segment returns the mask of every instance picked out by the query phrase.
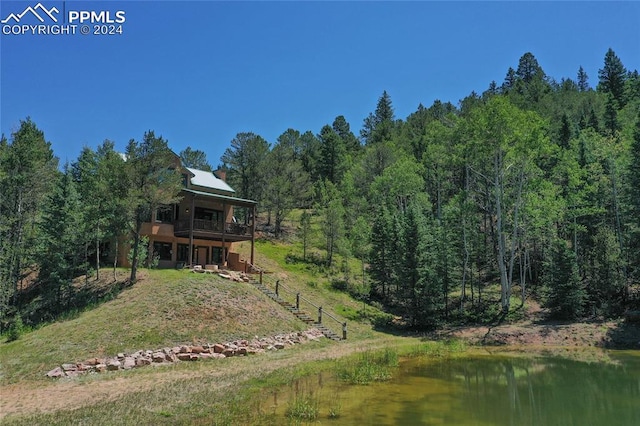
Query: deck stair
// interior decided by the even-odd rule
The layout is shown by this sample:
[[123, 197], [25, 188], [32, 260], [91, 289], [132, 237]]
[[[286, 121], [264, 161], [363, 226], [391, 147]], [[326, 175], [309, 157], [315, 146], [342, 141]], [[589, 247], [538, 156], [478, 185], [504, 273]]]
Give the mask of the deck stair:
[[[298, 293], [294, 293], [276, 280], [275, 289], [268, 287], [263, 280], [263, 273], [260, 271], [260, 280], [251, 279], [250, 283], [259, 290], [291, 313], [300, 320], [318, 329], [328, 338], [335, 341], [346, 340], [347, 328], [347, 322], [343, 323], [327, 312], [321, 307], [314, 304], [303, 297]], [[342, 326], [342, 336], [337, 334], [322, 322], [322, 318], [328, 318]], [[301, 301], [306, 303], [309, 308], [315, 307], [318, 311], [318, 316], [315, 318], [300, 308]], [[284, 292], [296, 299], [295, 303], [291, 303], [284, 299]]]

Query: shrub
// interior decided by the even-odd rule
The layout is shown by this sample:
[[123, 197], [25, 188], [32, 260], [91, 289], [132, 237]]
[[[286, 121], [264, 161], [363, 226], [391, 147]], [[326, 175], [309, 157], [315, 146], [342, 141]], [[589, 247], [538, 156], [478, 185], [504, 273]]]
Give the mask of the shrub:
[[27, 330], [22, 320], [21, 315], [17, 314], [13, 322], [10, 326], [7, 335], [7, 342], [18, 340]]

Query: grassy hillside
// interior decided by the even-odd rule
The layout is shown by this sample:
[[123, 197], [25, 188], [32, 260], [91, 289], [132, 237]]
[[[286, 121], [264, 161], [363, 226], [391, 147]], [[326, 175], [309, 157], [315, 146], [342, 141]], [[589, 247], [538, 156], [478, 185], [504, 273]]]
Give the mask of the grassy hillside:
[[144, 349], [150, 349], [190, 342], [224, 342], [241, 338], [249, 338], [305, 329], [306, 325], [295, 318], [249, 284], [232, 282], [213, 275], [204, 275], [172, 270], [152, 270], [143, 272], [139, 281], [133, 286], [125, 289], [115, 299], [79, 314], [76, 318], [57, 322], [25, 334], [18, 341], [0, 343], [0, 378], [4, 384], [26, 379], [42, 379], [45, 372], [63, 362], [81, 361], [86, 358]]

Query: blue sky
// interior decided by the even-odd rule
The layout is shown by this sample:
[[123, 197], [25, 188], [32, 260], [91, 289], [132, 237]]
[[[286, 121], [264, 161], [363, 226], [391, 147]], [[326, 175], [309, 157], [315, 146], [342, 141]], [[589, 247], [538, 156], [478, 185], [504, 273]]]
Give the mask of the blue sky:
[[[79, 34], [56, 35], [0, 34], [0, 131], [8, 137], [28, 115], [45, 133], [60, 161], [74, 161], [84, 145], [94, 148], [107, 139], [113, 140], [121, 151], [131, 137], [139, 141], [149, 128], [166, 138], [176, 153], [188, 146], [203, 150], [214, 167], [236, 133], [253, 131], [272, 143], [288, 128], [317, 133], [339, 115], [344, 115], [357, 136], [364, 118], [373, 110], [383, 89], [391, 95], [397, 118], [406, 118], [420, 103], [429, 107], [435, 99], [456, 103], [473, 91], [482, 93], [493, 79], [500, 85], [509, 66], [516, 68], [522, 54], [532, 52], [546, 73], [557, 80], [574, 78], [582, 65], [592, 87], [596, 86], [605, 53], [611, 46], [628, 70], [640, 69], [640, 2], [327, 2], [95, 1], [42, 1], [44, 8], [62, 11], [93, 11], [126, 12], [121, 34], [107, 35]], [[39, 3], [1, 1], [0, 20]], [[19, 24], [39, 24], [33, 16], [25, 15]]]

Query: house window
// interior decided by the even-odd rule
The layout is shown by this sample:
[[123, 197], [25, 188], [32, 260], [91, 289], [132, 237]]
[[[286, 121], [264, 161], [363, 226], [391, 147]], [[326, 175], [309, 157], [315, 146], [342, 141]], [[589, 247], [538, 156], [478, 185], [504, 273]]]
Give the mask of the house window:
[[177, 247], [177, 261], [182, 262], [188, 262], [189, 245], [187, 244], [178, 244]]
[[222, 211], [203, 208], [201, 207], [196, 207], [195, 210], [194, 218], [197, 219], [212, 221], [217, 222], [222, 222], [223, 218], [223, 213]]
[[156, 222], [171, 223], [173, 222], [173, 206], [161, 206], [163, 207], [159, 207], [156, 211]]
[[212, 259], [213, 263], [222, 264], [222, 248], [220, 247], [212, 247]]
[[165, 260], [172, 261], [172, 244], [164, 242], [153, 242], [154, 255], [158, 256], [159, 260]]

